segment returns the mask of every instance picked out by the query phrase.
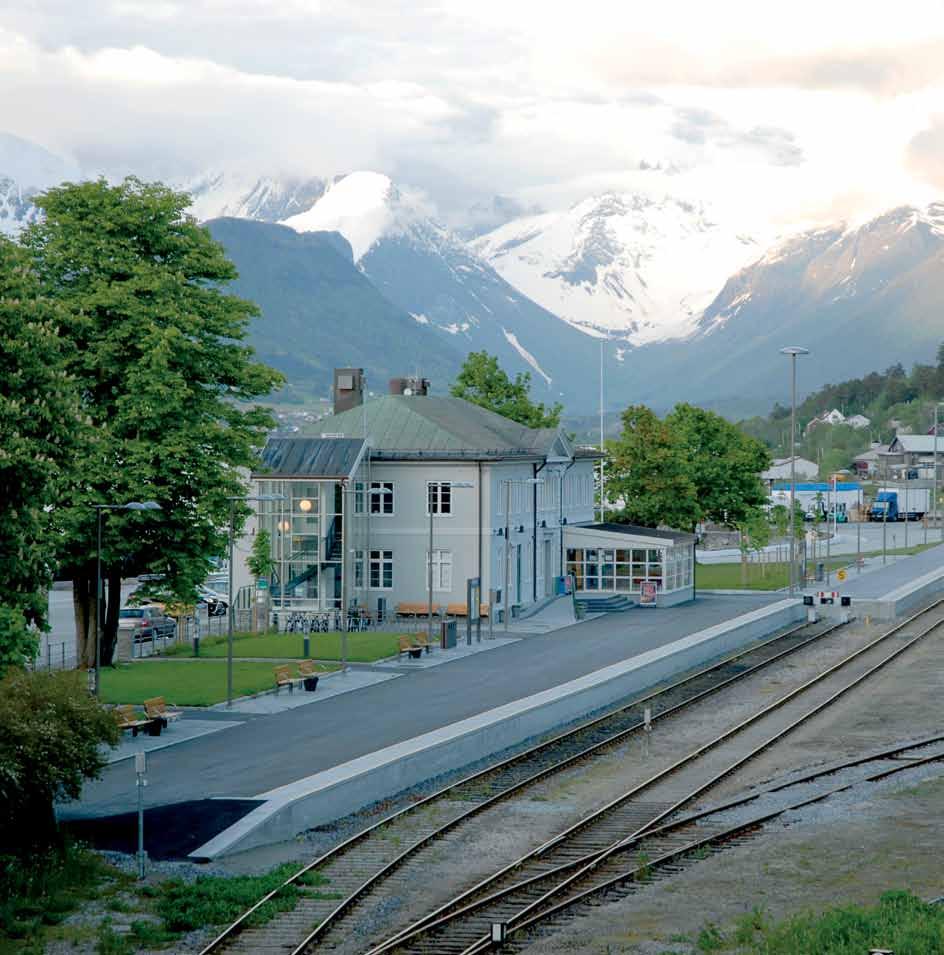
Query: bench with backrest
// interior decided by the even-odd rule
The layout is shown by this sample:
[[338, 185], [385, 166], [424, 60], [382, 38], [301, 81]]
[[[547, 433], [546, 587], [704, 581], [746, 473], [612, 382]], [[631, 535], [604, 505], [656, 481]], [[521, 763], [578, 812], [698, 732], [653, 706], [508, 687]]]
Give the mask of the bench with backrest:
[[[396, 612], [397, 616], [427, 617], [429, 613], [429, 606], [427, 603], [413, 602], [401, 602], [396, 605]], [[439, 606], [433, 605], [432, 610], [433, 614], [436, 615], [441, 611]]]
[[[453, 603], [447, 605], [446, 612], [448, 616], [459, 617], [466, 617], [468, 614], [468, 607], [467, 603]], [[480, 616], [486, 619], [489, 615], [489, 605], [483, 602], [480, 606]]]
[[425, 650], [427, 654], [430, 652], [430, 643], [426, 633], [417, 632], [413, 637], [416, 645]]
[[289, 665], [279, 665], [274, 668], [275, 685], [277, 695], [282, 686], [288, 686], [290, 693], [294, 692], [294, 686], [300, 680], [293, 676]]
[[424, 636], [424, 643], [420, 644], [416, 638], [416, 635], [400, 635], [398, 639], [399, 651], [397, 656], [401, 656], [407, 652], [411, 658], [417, 659], [421, 656], [423, 646], [426, 642]]
[[161, 696], [145, 700], [143, 704], [148, 719], [159, 720], [165, 729], [169, 723], [178, 719], [183, 715], [181, 711], [168, 709], [164, 698]]
[[156, 727], [159, 734], [161, 723], [150, 718], [142, 719], [131, 705], [118, 705], [112, 711], [119, 728], [123, 731], [131, 730], [133, 738], [137, 736], [139, 730], [144, 730], [153, 735]]

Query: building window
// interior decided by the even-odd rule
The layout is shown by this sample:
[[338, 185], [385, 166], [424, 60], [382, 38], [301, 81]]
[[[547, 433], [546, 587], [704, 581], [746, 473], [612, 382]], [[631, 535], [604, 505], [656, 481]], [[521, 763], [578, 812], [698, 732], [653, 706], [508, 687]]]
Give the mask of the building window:
[[371, 515], [391, 515], [395, 513], [394, 506], [394, 482], [380, 482], [376, 481], [370, 483], [369, 494], [366, 490], [364, 482], [355, 482], [355, 514], [365, 514], [365, 496], [369, 499], [368, 509]]
[[355, 550], [354, 555], [353, 569], [354, 571], [354, 588], [364, 588], [364, 550]]
[[[569, 548], [567, 552], [566, 573], [574, 576], [576, 590], [585, 591], [603, 591], [631, 593], [640, 593], [643, 581], [654, 582], [659, 590], [668, 588], [666, 573], [666, 563], [662, 558], [662, 549], [647, 549]], [[671, 579], [678, 579], [677, 569]]]
[[370, 550], [369, 576], [371, 589], [393, 589], [393, 561], [392, 550]]
[[[433, 587], [434, 591], [447, 592], [452, 592], [452, 580], [453, 556], [451, 551], [434, 550], [432, 565]], [[427, 551], [426, 559], [427, 575], [427, 582], [429, 571], [429, 552]]]
[[427, 515], [451, 515], [451, 482], [427, 482]]

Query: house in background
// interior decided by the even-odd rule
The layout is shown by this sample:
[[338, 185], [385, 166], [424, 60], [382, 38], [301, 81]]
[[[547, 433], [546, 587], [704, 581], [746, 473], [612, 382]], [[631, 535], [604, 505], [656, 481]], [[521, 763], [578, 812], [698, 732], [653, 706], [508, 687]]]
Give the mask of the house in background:
[[880, 454], [886, 447], [880, 442], [873, 442], [869, 450], [853, 458], [852, 467], [856, 475], [861, 478], [877, 476], [879, 467]]
[[832, 409], [831, 411], [825, 412], [811, 419], [806, 426], [805, 431], [807, 433], [822, 425], [835, 425], [845, 423], [846, 419], [840, 410], [836, 409]]
[[858, 430], [870, 427], [871, 425], [871, 419], [866, 416], [860, 414], [856, 414], [846, 418], [844, 423]]
[[[769, 468], [762, 472], [760, 476], [767, 486], [768, 493], [772, 490], [775, 482], [791, 479], [791, 458], [780, 458], [774, 460]], [[818, 474], [818, 465], [814, 462], [798, 456], [796, 460], [795, 471], [797, 480], [810, 480], [816, 478]]]
[[432, 565], [434, 606], [467, 603], [467, 580], [478, 577], [484, 602], [493, 590], [496, 618], [526, 614], [555, 596], [557, 579], [571, 573], [579, 593], [634, 595], [655, 590], [657, 605], [670, 605], [693, 597], [694, 537], [622, 525], [594, 524], [595, 467], [600, 452], [574, 447], [561, 428], [531, 429], [459, 398], [431, 396], [423, 379], [393, 379], [390, 394], [364, 401], [359, 368], [336, 372], [336, 413], [317, 422], [318, 436], [271, 437], [263, 451], [263, 466], [251, 476], [250, 497], [274, 498], [254, 503], [255, 512], [239, 545], [234, 570], [237, 588], [253, 585], [244, 562], [258, 527], [269, 531], [274, 572], [265, 585], [275, 610], [341, 610], [354, 606], [391, 612], [402, 602], [427, 606], [429, 569]]

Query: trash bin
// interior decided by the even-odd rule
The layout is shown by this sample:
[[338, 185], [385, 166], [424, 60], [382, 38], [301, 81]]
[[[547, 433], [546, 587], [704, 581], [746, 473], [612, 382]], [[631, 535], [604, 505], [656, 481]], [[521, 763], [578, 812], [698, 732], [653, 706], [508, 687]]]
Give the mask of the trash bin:
[[319, 678], [316, 676], [308, 676], [303, 679], [304, 690], [308, 692], [314, 692], [317, 688]]
[[456, 621], [453, 617], [452, 619], [445, 619], [441, 621], [441, 638], [440, 643], [442, 650], [450, 649], [455, 647], [457, 642], [457, 625]]
[[815, 578], [817, 582], [822, 582], [825, 578], [825, 563], [819, 561], [816, 565], [816, 574]]

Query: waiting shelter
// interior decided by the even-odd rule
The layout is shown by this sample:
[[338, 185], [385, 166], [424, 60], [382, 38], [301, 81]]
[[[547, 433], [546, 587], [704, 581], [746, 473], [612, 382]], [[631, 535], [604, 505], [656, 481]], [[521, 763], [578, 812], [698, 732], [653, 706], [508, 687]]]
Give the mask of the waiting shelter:
[[576, 595], [626, 595], [644, 602], [654, 599], [655, 605], [660, 607], [671, 606], [694, 598], [694, 565], [696, 537], [692, 534], [614, 523], [595, 523], [565, 528], [566, 572], [573, 577]]

